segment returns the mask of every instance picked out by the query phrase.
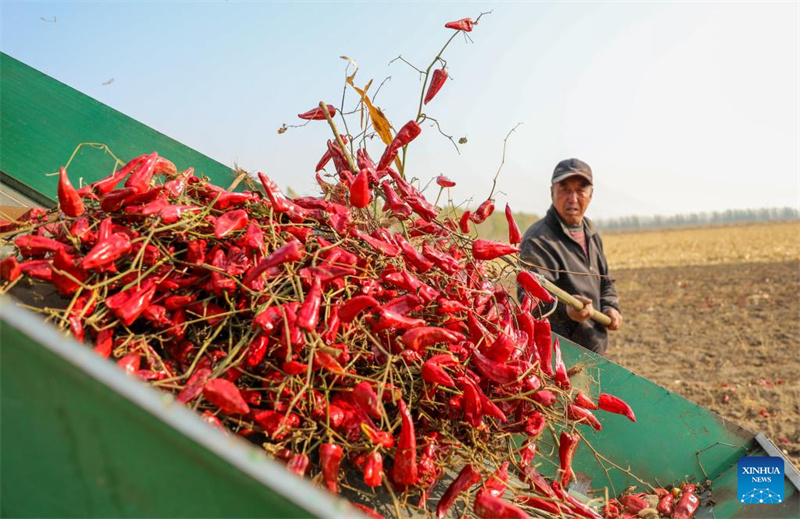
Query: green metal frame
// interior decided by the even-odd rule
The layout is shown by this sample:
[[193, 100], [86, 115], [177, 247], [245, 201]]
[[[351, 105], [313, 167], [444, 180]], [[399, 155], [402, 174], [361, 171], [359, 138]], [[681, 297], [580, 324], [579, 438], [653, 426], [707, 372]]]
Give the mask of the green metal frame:
[[360, 517], [348, 504], [294, 475], [244, 439], [226, 435], [202, 422], [201, 418], [168, 395], [123, 374], [114, 364], [41, 321], [41, 317], [21, 308], [7, 296], [0, 296], [0, 449], [2, 453], [0, 517]]
[[[58, 176], [48, 174], [57, 172], [59, 167], [65, 165], [80, 143], [103, 143], [121, 160], [126, 161], [143, 154], [155, 151], [174, 162], [179, 171], [194, 166], [196, 174], [207, 175], [215, 184], [226, 187], [233, 181], [234, 176], [230, 168], [36, 70], [4, 53], [0, 53], [0, 173], [0, 179], [43, 206], [55, 206]], [[114, 171], [114, 158], [101, 150], [83, 147], [68, 168], [74, 184], [80, 177], [84, 184], [100, 179]]]

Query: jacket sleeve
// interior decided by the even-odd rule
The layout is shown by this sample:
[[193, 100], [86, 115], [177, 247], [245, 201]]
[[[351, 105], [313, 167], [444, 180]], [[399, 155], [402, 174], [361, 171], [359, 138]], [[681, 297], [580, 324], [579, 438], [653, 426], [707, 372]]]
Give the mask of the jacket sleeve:
[[597, 235], [600, 254], [600, 274], [605, 276], [601, 278], [601, 288], [600, 301], [601, 305], [600, 312], [609, 307], [613, 307], [620, 312], [619, 299], [615, 285], [615, 279], [609, 275], [608, 265], [603, 248], [602, 239]]

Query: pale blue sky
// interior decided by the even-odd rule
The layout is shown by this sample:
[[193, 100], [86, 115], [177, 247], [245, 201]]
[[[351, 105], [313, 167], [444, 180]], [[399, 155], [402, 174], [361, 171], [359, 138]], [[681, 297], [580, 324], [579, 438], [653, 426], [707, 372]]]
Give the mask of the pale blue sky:
[[[444, 22], [493, 10], [472, 33], [472, 44], [458, 37], [445, 54], [452, 78], [426, 110], [447, 132], [470, 139], [457, 155], [451, 143], [427, 126], [410, 150], [407, 172], [424, 182], [441, 173], [458, 182], [453, 199], [481, 201], [488, 194], [501, 157], [503, 136], [518, 122], [524, 123], [511, 138], [499, 184], [498, 206], [510, 201], [514, 210], [542, 214], [549, 204], [549, 177], [556, 162], [571, 155], [587, 161], [595, 169], [596, 189], [589, 216], [602, 217], [717, 211], [731, 208], [800, 207], [800, 11], [798, 2], [474, 2], [430, 3], [326, 2], [2, 2], [2, 51], [222, 162], [268, 173], [280, 184], [305, 194], [314, 193], [313, 169], [330, 134], [327, 124], [317, 123], [279, 135], [275, 130], [323, 99], [340, 104], [345, 62], [338, 57], [345, 53], [360, 63], [357, 85], [391, 76], [376, 100], [397, 128], [416, 115], [420, 84], [414, 70], [389, 60], [401, 54], [422, 69], [451, 34]], [[371, 150], [376, 158], [383, 149], [376, 141]]]

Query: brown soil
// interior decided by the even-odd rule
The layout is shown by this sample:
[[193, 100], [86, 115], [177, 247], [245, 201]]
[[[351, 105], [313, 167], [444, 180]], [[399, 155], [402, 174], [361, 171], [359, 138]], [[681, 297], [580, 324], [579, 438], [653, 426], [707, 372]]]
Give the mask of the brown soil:
[[612, 336], [608, 358], [754, 432], [763, 432], [800, 467], [800, 261], [793, 259], [773, 262], [690, 265], [619, 269], [614, 271], [625, 317], [624, 328]]

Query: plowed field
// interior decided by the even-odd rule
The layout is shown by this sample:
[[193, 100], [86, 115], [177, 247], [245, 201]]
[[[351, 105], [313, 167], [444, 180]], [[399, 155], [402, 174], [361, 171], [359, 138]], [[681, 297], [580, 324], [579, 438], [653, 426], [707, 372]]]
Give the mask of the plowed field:
[[605, 248], [620, 295], [625, 319], [623, 329], [612, 335], [607, 357], [631, 370], [745, 427], [768, 436], [800, 467], [800, 222], [789, 223], [630, 233], [608, 233], [604, 235]]

